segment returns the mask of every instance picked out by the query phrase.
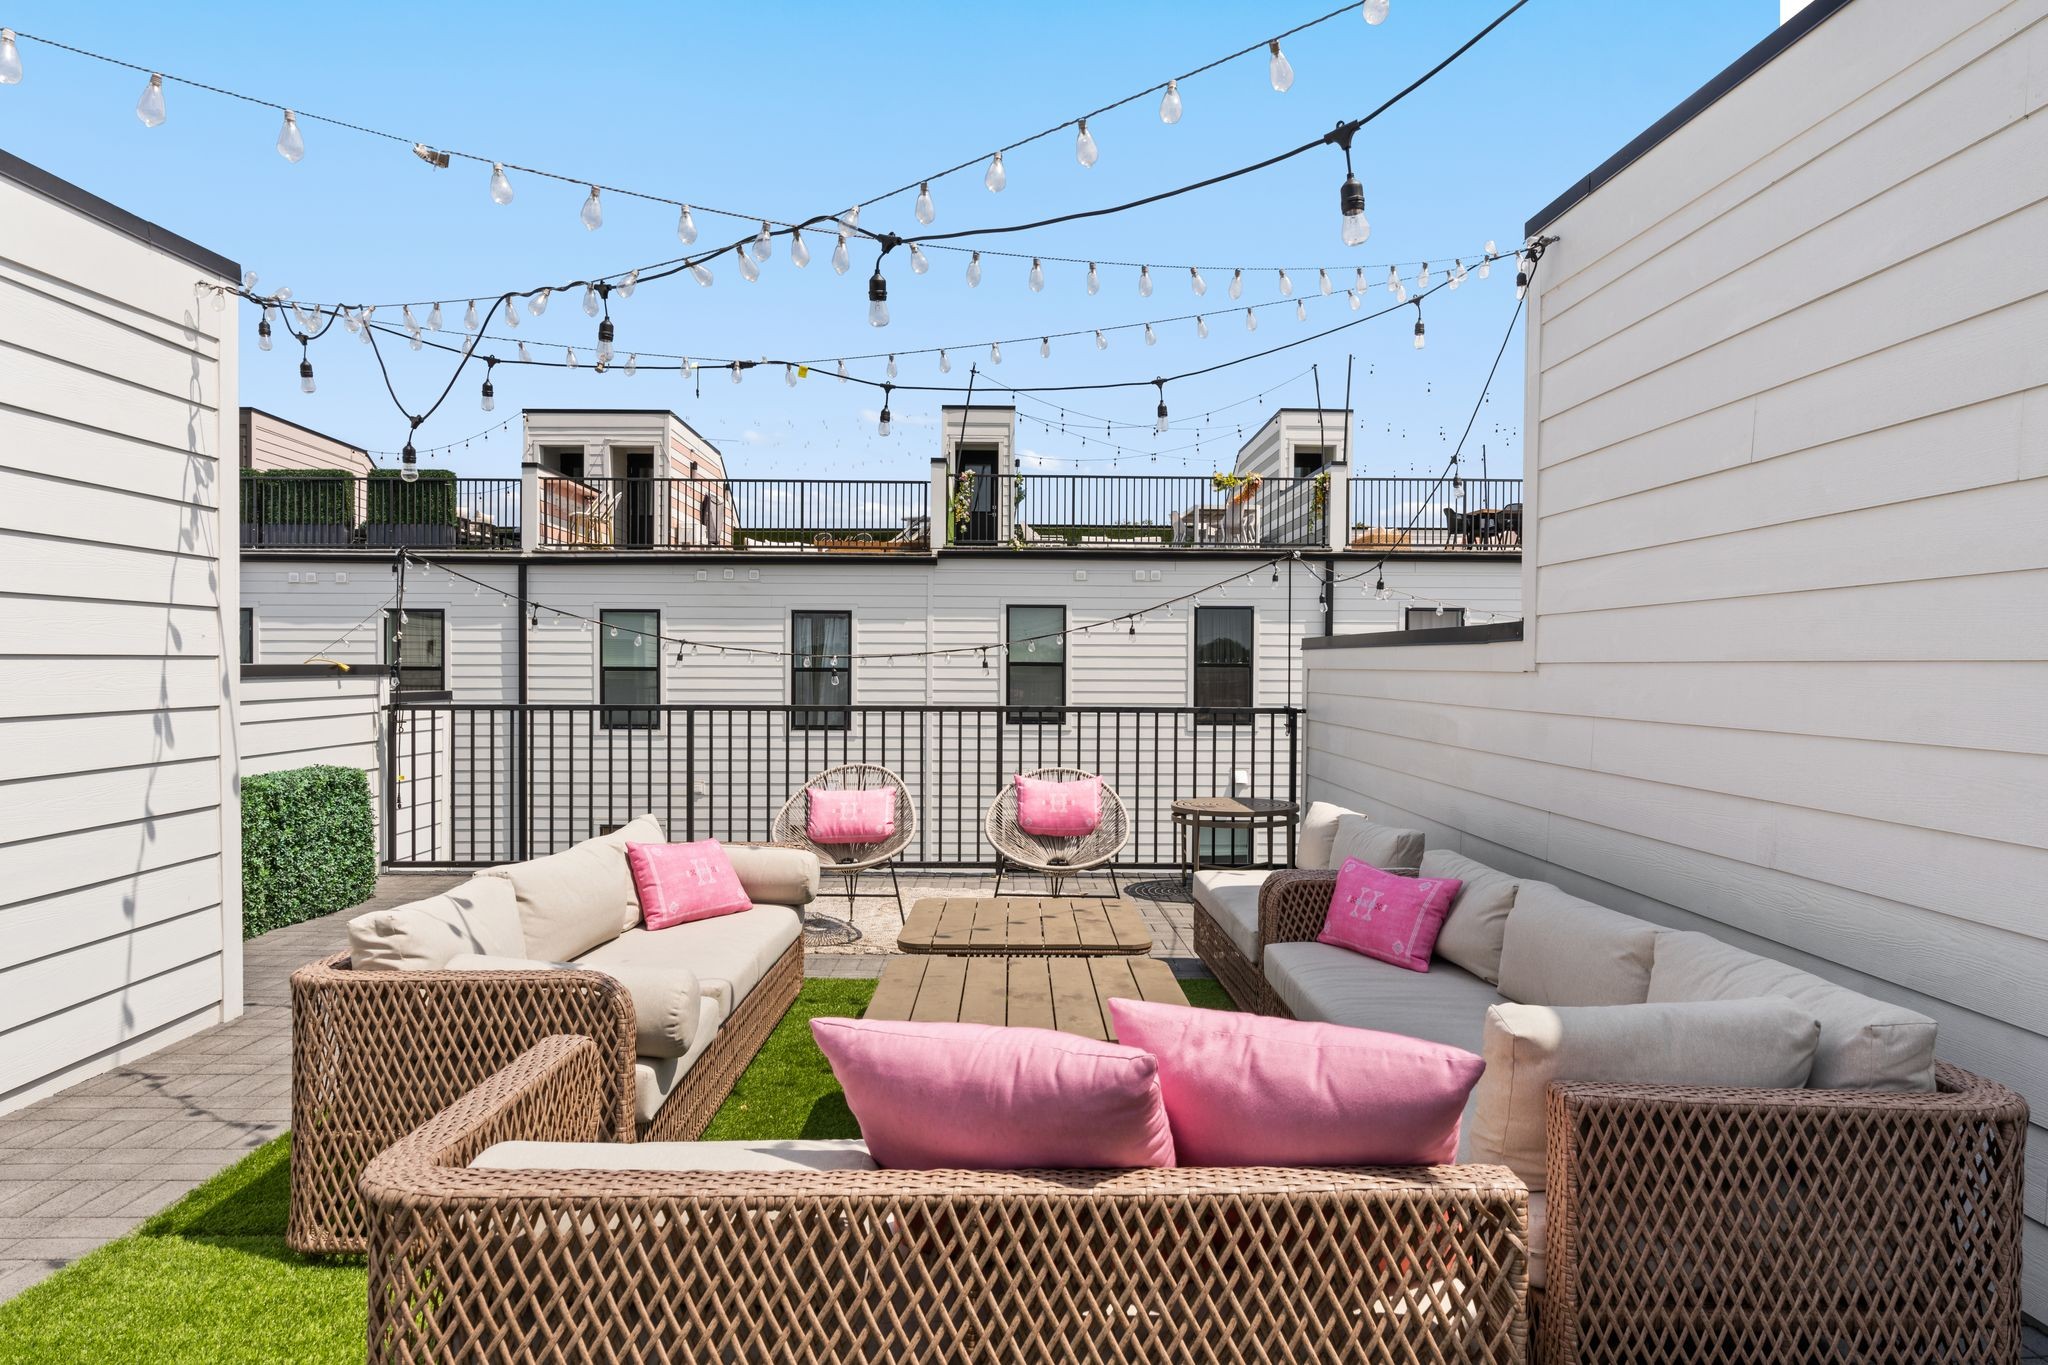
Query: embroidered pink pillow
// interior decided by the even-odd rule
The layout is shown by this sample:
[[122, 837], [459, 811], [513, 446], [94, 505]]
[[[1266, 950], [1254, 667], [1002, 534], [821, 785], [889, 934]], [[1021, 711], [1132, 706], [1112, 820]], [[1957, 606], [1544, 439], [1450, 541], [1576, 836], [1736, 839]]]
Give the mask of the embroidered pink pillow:
[[888, 839], [895, 833], [896, 794], [892, 787], [867, 790], [828, 790], [814, 787], [807, 789], [806, 833], [812, 842], [822, 844], [870, 843]]
[[1018, 774], [1015, 778], [1018, 827], [1028, 834], [1045, 837], [1083, 837], [1092, 833], [1099, 827], [1101, 819], [1101, 778], [1067, 781], [1038, 779]]
[[870, 1154], [881, 1167], [891, 1169], [1054, 1169], [1171, 1167], [1176, 1161], [1155, 1059], [1138, 1049], [1043, 1029], [940, 1022], [902, 1022], [820, 1017], [811, 1020], [812, 1032], [846, 1095]]
[[1113, 998], [1108, 1003], [1119, 1041], [1155, 1056], [1178, 1160], [1187, 1166], [1444, 1164], [1455, 1160], [1462, 1110], [1485, 1065], [1481, 1057], [1461, 1049], [1388, 1033], [1335, 1025]]
[[1338, 877], [1326, 921], [1316, 941], [1344, 948], [1416, 971], [1427, 971], [1436, 937], [1463, 882], [1457, 879], [1397, 876], [1354, 858], [1345, 861]]
[[715, 839], [687, 843], [627, 843], [626, 850], [646, 929], [659, 930], [687, 922], [740, 912], [752, 906], [722, 846]]

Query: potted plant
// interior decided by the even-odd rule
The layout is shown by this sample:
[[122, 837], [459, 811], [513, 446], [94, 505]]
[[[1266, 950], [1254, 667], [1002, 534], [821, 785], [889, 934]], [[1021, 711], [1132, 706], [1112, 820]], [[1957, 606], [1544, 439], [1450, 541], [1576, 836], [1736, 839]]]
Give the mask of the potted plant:
[[353, 542], [355, 528], [356, 478], [344, 469], [242, 470], [239, 481], [242, 543], [249, 547], [345, 546]]
[[420, 470], [416, 482], [404, 481], [397, 470], [372, 470], [366, 484], [365, 540], [371, 546], [392, 547], [450, 548], [456, 544], [458, 523], [457, 482], [452, 470]]

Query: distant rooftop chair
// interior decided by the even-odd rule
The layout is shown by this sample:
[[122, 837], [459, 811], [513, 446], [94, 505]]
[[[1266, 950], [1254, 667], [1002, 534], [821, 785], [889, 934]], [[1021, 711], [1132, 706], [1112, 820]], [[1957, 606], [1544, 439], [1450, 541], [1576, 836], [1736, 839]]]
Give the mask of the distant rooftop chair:
[[597, 493], [585, 504], [568, 512], [566, 521], [572, 543], [590, 546], [610, 546], [614, 541], [613, 521], [620, 499], [618, 491]]
[[[916, 806], [903, 780], [891, 770], [876, 764], [854, 763], [830, 768], [809, 779], [784, 805], [774, 821], [772, 841], [807, 849], [819, 857], [822, 873], [844, 877], [848, 899], [848, 929], [853, 930], [854, 889], [861, 873], [886, 866], [902, 920], [905, 912], [894, 862], [917, 835]], [[895, 831], [889, 838], [875, 843], [819, 844], [809, 839], [809, 792], [813, 787], [831, 791], [891, 789], [895, 792]]]
[[[1120, 895], [1112, 862], [1129, 840], [1129, 824], [1123, 804], [1110, 784], [1103, 782], [1101, 818], [1095, 830], [1086, 836], [1061, 837], [1031, 835], [1018, 826], [1015, 782], [1006, 782], [1002, 791], [989, 806], [984, 819], [984, 835], [997, 854], [997, 882], [993, 894], [1000, 894], [1002, 878], [1006, 870], [1019, 869], [1044, 875], [1051, 884], [1051, 895], [1058, 896], [1060, 884], [1068, 877], [1099, 868], [1108, 870], [1113, 895]], [[1068, 767], [1044, 767], [1021, 775], [1046, 781], [1077, 781], [1099, 777], [1095, 773]]]

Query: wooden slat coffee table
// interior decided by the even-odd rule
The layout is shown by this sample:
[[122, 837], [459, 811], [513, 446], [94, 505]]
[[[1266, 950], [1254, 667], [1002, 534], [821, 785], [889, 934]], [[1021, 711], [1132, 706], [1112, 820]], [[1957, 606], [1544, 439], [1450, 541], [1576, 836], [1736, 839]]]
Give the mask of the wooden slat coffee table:
[[947, 955], [895, 956], [887, 962], [865, 1015], [868, 1019], [962, 1022], [1055, 1029], [1110, 1042], [1115, 1041], [1106, 1001], [1120, 997], [1186, 1006], [1189, 1002], [1169, 968], [1157, 958], [1124, 956]]
[[898, 935], [898, 949], [907, 953], [980, 954], [1149, 954], [1153, 941], [1136, 906], [1121, 899], [1054, 897], [960, 897], [917, 901]]

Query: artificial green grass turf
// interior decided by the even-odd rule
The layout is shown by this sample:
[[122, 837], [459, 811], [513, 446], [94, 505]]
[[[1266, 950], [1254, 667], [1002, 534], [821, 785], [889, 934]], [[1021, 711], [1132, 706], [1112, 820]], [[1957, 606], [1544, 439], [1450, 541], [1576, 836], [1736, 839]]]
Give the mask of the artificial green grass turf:
[[[361, 1361], [366, 1335], [366, 1276], [359, 1258], [304, 1258], [286, 1248], [289, 1136], [259, 1148], [144, 1224], [136, 1233], [101, 1248], [0, 1307], [0, 1365], [66, 1365], [70, 1362], [121, 1362], [125, 1365]], [[809, 980], [703, 1134], [706, 1140], [853, 1137], [859, 1130], [830, 1069], [812, 1039], [808, 1022], [818, 1015], [859, 1016], [876, 988], [873, 980]], [[1192, 1005], [1234, 1009], [1218, 982], [1184, 979], [1182, 985]]]

